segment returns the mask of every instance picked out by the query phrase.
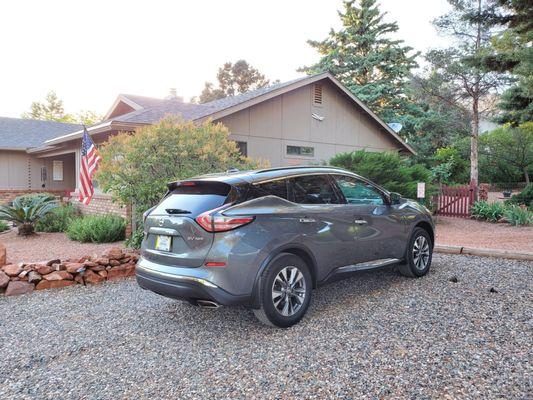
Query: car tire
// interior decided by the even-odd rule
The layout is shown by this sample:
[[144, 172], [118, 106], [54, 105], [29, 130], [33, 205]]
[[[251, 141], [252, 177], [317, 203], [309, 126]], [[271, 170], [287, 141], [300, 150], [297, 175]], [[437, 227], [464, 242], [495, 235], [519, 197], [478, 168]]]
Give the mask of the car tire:
[[427, 274], [431, 266], [433, 249], [433, 244], [430, 236], [427, 231], [418, 227], [414, 229], [414, 230], [409, 241], [404, 258], [404, 263], [399, 265], [399, 271], [402, 275], [413, 278], [421, 277]]
[[286, 328], [298, 323], [305, 314], [310, 304], [313, 287], [312, 286], [312, 280], [309, 268], [301, 258], [295, 255], [287, 253], [281, 253], [271, 260], [261, 275], [258, 287], [257, 297], [259, 301], [259, 308], [253, 310], [256, 317], [265, 324], [276, 327]]

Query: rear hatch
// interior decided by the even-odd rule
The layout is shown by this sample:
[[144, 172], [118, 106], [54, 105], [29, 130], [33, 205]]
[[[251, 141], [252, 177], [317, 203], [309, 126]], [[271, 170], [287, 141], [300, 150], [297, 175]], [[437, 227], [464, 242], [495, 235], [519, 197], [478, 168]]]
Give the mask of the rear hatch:
[[194, 218], [207, 211], [220, 207], [225, 204], [234, 188], [226, 183], [215, 181], [185, 181], [174, 184], [165, 198], [150, 212], [145, 221], [145, 231], [147, 235], [142, 246], [142, 253], [145, 258], [160, 264], [187, 267], [197, 267], [202, 265], [213, 243], [214, 233], [208, 232], [198, 225]]

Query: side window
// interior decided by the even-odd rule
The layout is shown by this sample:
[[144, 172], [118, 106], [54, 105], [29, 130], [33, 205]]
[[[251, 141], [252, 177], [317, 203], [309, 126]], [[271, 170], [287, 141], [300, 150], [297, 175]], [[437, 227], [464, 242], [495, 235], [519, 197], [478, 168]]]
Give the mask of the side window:
[[334, 175], [336, 182], [344, 196], [348, 204], [375, 205], [383, 205], [384, 201], [380, 192], [372, 186], [353, 177], [340, 175]]
[[264, 183], [252, 186], [250, 194], [248, 197], [249, 200], [252, 199], [270, 195], [274, 195], [284, 199], [288, 200], [287, 182], [284, 178], [284, 180], [278, 180]]
[[290, 179], [295, 203], [304, 204], [339, 204], [340, 200], [337, 195], [334, 188], [327, 175], [310, 175], [308, 176], [303, 176]]

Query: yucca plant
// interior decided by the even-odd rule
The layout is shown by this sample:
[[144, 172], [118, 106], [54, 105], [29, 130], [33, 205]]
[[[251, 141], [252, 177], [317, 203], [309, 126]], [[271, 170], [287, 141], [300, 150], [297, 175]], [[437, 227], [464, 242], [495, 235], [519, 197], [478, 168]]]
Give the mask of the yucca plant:
[[58, 205], [56, 201], [49, 197], [38, 196], [30, 197], [26, 196], [16, 197], [11, 206], [0, 206], [0, 219], [13, 222], [18, 227], [18, 234], [24, 236], [34, 234], [35, 225], [39, 220], [55, 209]]

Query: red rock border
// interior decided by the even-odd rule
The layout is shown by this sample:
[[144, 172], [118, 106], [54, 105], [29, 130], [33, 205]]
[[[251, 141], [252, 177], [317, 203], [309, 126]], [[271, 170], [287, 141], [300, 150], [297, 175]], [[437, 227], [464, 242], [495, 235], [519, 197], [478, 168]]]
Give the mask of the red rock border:
[[135, 265], [138, 259], [138, 252], [130, 250], [125, 251], [118, 247], [113, 247], [99, 257], [93, 256], [84, 256], [78, 259], [70, 259], [63, 261], [59, 259], [51, 260], [45, 263], [28, 263], [10, 264], [0, 267], [0, 292], [7, 296], [29, 293], [36, 290], [59, 288], [79, 284], [83, 285], [100, 283], [107, 280], [112, 280], [135, 275]]

